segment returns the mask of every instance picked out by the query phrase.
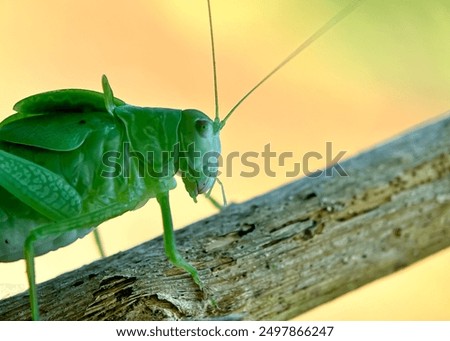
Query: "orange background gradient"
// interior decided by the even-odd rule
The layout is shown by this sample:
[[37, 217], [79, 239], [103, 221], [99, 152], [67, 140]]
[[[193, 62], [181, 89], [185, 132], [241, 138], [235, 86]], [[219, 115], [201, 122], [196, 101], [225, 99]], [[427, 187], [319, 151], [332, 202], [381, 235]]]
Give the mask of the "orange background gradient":
[[[450, 109], [450, 4], [447, 0], [421, 1], [396, 1], [368, 0], [352, 14], [284, 68], [251, 96], [235, 113], [221, 135], [224, 156], [233, 151], [262, 151], [265, 144], [270, 143], [274, 152], [292, 151], [299, 161], [307, 151], [325, 152], [325, 141], [332, 141], [334, 151], [346, 150], [348, 157], [425, 121], [435, 118]], [[62, 88], [83, 88], [101, 91], [101, 74], [108, 76], [116, 96], [131, 104], [172, 108], [196, 108], [213, 115], [214, 106], [210, 44], [206, 2], [198, 0], [96, 1], [87, 0], [69, 1], [62, 0], [32, 1], [1, 0], [0, 8], [0, 119], [10, 116], [14, 102], [32, 94]], [[311, 0], [264, 1], [260, 0], [213, 0], [212, 5], [215, 34], [221, 117], [254, 85], [296, 47], [349, 1]], [[298, 319], [339, 320], [450, 319], [450, 250], [447, 249], [402, 271], [373, 283], [302, 315]], [[162, 233], [159, 207], [154, 199], [143, 208], [101, 225], [100, 229], [108, 255], [127, 249]], [[38, 281], [43, 281], [97, 259], [97, 252], [92, 237], [88, 236], [68, 247], [38, 258], [36, 264]], [[273, 167], [278, 176], [272, 177], [262, 174], [252, 178], [239, 177], [239, 172], [247, 169], [234, 161], [232, 176], [221, 176], [229, 202], [241, 202], [295, 179], [285, 177], [286, 167]], [[171, 193], [175, 225], [180, 227], [217, 212], [204, 198], [194, 205], [179, 180], [179, 187]], [[0, 289], [1, 293], [23, 291], [27, 287], [23, 261], [0, 265]], [[324, 160], [316, 160], [311, 169], [324, 167]], [[216, 187], [214, 195], [220, 199], [220, 190]]]

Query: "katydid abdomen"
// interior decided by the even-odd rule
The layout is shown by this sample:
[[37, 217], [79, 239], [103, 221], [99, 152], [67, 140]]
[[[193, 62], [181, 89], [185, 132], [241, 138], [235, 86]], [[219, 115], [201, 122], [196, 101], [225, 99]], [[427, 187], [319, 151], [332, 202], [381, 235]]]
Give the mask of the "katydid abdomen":
[[[2, 220], [0, 230], [0, 262], [12, 262], [24, 258], [24, 246], [26, 238], [31, 230], [37, 227], [51, 223], [52, 221], [46, 217], [38, 213], [27, 205], [23, 203], [4, 189], [0, 188], [0, 195], [4, 203], [0, 209], [1, 210]], [[36, 242], [35, 247], [36, 255], [41, 255], [67, 245], [82, 237], [91, 231], [91, 229], [81, 229], [66, 232], [61, 235], [50, 236]]]

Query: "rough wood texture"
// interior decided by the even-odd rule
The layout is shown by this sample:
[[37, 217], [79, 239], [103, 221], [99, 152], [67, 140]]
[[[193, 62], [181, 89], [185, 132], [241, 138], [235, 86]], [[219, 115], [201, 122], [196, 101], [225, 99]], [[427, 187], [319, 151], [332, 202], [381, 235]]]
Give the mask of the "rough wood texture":
[[[341, 164], [349, 176], [343, 177], [334, 172], [332, 177], [304, 178], [240, 205], [232, 205], [219, 214], [177, 231], [179, 248], [198, 269], [206, 285], [210, 288], [217, 303], [215, 308], [201, 293], [186, 273], [171, 266], [165, 258], [160, 237], [132, 249], [93, 263], [40, 285], [38, 289], [42, 318], [53, 320], [123, 320], [204, 319], [227, 315], [243, 319], [288, 319], [371, 281], [391, 273], [450, 245], [450, 116], [447, 114], [436, 121], [368, 151]], [[30, 318], [27, 294], [22, 294], [0, 302], [0, 319], [22, 320]]]

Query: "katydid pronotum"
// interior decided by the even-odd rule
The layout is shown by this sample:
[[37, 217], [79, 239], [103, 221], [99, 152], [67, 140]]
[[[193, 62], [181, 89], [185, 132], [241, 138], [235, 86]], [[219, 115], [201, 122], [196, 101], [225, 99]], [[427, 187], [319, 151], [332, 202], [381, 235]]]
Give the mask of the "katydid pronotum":
[[334, 16], [243, 96], [222, 120], [219, 118], [217, 78], [210, 4], [208, 0], [214, 81], [215, 111], [214, 121], [198, 110], [190, 109], [185, 110], [131, 106], [114, 96], [106, 76], [102, 78], [103, 93], [78, 89], [56, 90], [28, 97], [18, 102], [13, 108], [16, 112], [0, 124], [0, 189], [2, 221], [0, 227], [0, 261], [7, 262], [24, 258], [26, 262], [32, 318], [40, 319], [35, 278], [34, 257], [67, 245], [90, 232], [102, 222], [143, 206], [149, 199], [156, 198], [160, 206], [163, 220], [165, 252], [170, 261], [190, 274], [194, 282], [202, 289], [203, 284], [196, 269], [183, 258], [176, 248], [168, 192], [176, 187], [175, 174], [180, 174], [189, 195], [195, 200], [199, 194], [208, 193], [216, 182], [217, 160], [220, 150], [219, 133], [233, 112], [263, 83], [303, 50], [344, 18], [360, 4], [362, 0], [356, 0]]

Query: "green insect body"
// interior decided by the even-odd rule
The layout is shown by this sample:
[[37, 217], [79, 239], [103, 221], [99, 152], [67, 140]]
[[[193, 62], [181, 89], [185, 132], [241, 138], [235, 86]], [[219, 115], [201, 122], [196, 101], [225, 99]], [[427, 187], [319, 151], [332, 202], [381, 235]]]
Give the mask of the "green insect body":
[[197, 195], [210, 191], [216, 180], [220, 144], [219, 133], [235, 109], [269, 78], [307, 47], [344, 18], [363, 1], [355, 0], [332, 18], [243, 96], [223, 119], [219, 120], [217, 81], [210, 5], [208, 0], [213, 62], [215, 101], [215, 120], [196, 109], [181, 110], [132, 106], [114, 97], [106, 76], [102, 78], [103, 93], [78, 89], [57, 90], [32, 96], [18, 102], [13, 108], [17, 112], [0, 123], [0, 239], [0, 261], [7, 262], [25, 258], [30, 294], [32, 318], [39, 319], [39, 313], [35, 280], [34, 257], [70, 244], [105, 221], [142, 206], [151, 198], [156, 198], [160, 206], [163, 220], [165, 253], [172, 263], [188, 272], [199, 287], [203, 286], [197, 271], [177, 251], [169, 202], [169, 191], [176, 187], [175, 174], [180, 173], [186, 189], [195, 202]]
[[[203, 172], [202, 155], [209, 153], [217, 156], [220, 152], [219, 130], [220, 126], [200, 111], [135, 107], [113, 98], [107, 79], [103, 77], [105, 94], [90, 91], [73, 89], [48, 92], [32, 96], [21, 101], [14, 107], [17, 113], [6, 119], [0, 126], [0, 194], [2, 198], [0, 236], [0, 261], [7, 262], [24, 258], [24, 245], [31, 244], [25, 251], [37, 256], [67, 245], [88, 233], [103, 221], [142, 206], [151, 198], [157, 198], [164, 216], [170, 211], [167, 193], [177, 185], [174, 176], [179, 171], [191, 197], [195, 199], [198, 194], [207, 192], [214, 184], [214, 177]], [[200, 286], [200, 281], [195, 269], [185, 262], [177, 252], [175, 247], [171, 221], [165, 221], [166, 253], [175, 264], [187, 269]], [[107, 163], [104, 156], [113, 153], [114, 162]], [[143, 172], [146, 168], [158, 173], [154, 175]], [[29, 259], [27, 265], [28, 269], [34, 267]], [[32, 235], [37, 231], [40, 235]]]

